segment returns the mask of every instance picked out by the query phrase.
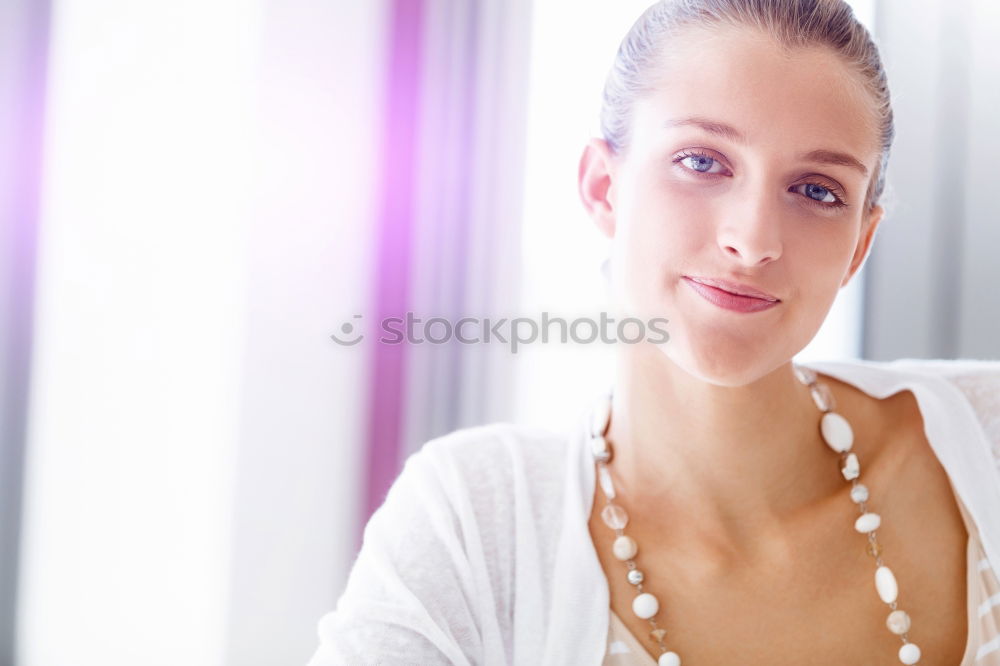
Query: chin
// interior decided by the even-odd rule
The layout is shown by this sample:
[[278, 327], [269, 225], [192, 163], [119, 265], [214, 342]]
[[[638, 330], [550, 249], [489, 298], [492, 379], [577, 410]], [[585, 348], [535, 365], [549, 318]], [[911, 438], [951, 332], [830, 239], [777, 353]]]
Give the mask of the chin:
[[782, 365], [788, 359], [781, 359], [776, 357], [766, 351], [753, 351], [752, 347], [746, 345], [727, 343], [714, 344], [705, 340], [692, 340], [686, 337], [685, 332], [678, 331], [676, 337], [672, 337], [661, 349], [674, 365], [705, 382], [721, 386], [734, 387], [743, 386], [753, 383]]

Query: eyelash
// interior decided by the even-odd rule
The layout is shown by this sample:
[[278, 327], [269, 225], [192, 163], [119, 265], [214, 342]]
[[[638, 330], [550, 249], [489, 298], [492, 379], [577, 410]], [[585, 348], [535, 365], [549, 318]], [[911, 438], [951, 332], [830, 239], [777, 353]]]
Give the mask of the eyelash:
[[[796, 185], [816, 185], [830, 192], [834, 196], [835, 202], [826, 203], [816, 200], [806, 195], [802, 195], [808, 202], [820, 208], [827, 209], [834, 209], [846, 207], [848, 205], [838, 187], [830, 183], [810, 181]], [[721, 164], [723, 162], [710, 154], [693, 150], [685, 150], [673, 159], [673, 164], [679, 164], [684, 159], [690, 157], [705, 157]], [[706, 174], [690, 168], [682, 166], [684, 170], [695, 174], [712, 176], [716, 176], [721, 174]]]

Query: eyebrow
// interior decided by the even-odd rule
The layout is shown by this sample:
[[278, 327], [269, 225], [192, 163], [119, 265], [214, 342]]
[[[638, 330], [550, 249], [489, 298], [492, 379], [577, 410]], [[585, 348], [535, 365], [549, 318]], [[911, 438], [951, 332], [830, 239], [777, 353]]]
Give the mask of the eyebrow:
[[[733, 127], [721, 122], [701, 117], [686, 117], [688, 118], [672, 119], [663, 124], [665, 128], [684, 126], [695, 126], [709, 133], [736, 143], [748, 144], [747, 136]], [[845, 166], [858, 170], [863, 176], [868, 177], [868, 168], [859, 160], [848, 154], [831, 150], [817, 149], [800, 155], [799, 158], [810, 162], [835, 165]]]

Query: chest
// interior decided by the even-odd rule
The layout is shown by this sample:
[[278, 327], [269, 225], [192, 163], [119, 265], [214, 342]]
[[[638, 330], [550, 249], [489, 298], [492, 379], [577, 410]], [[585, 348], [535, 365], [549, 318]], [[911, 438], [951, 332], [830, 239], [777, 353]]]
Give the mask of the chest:
[[[666, 629], [665, 646], [681, 655], [686, 664], [813, 664], [817, 665], [866, 664], [897, 664], [901, 639], [887, 630], [885, 620], [890, 610], [877, 598], [868, 576], [860, 575], [850, 582], [839, 576], [805, 583], [785, 577], [760, 577], [755, 585], [682, 591], [676, 585], [658, 585], [650, 588], [661, 600], [661, 627]], [[962, 661], [966, 643], [966, 603], [949, 589], [923, 584], [917, 592], [900, 596], [911, 601], [899, 605], [913, 617], [909, 639], [921, 646], [923, 663], [957, 666]], [[629, 604], [635, 592], [619, 588], [612, 593], [612, 608], [651, 656], [659, 655], [658, 645], [650, 636], [650, 624], [634, 615]]]
[[[801, 529], [798, 555], [790, 562], [760, 563], [744, 570], [738, 568], [694, 581], [683, 575], [688, 568], [665, 549], [658, 553], [655, 544], [663, 542], [655, 535], [630, 533], [640, 545], [639, 565], [646, 575], [645, 589], [660, 600], [659, 626], [667, 630], [663, 642], [689, 664], [739, 663], [744, 664], [804, 663], [815, 664], [897, 664], [901, 639], [885, 627], [891, 608], [879, 599], [874, 586], [875, 559], [866, 551], [867, 539], [851, 529], [852, 507], [848, 506], [841, 532], [831, 528], [831, 520], [820, 522], [815, 530]], [[968, 626], [966, 562], [968, 535], [946, 474], [920, 430], [906, 435], [909, 441], [893, 442], [906, 455], [887, 459], [877, 478], [869, 477], [873, 488], [887, 489], [879, 495], [878, 510], [884, 521], [878, 532], [884, 563], [892, 569], [899, 583], [898, 606], [912, 618], [909, 640], [921, 646], [923, 664], [960, 664], [965, 650]], [[627, 566], [611, 555], [614, 534], [599, 518], [603, 497], [597, 492], [589, 529], [609, 586], [611, 607], [651, 656], [660, 650], [649, 634], [651, 625], [634, 614], [630, 605], [637, 591], [626, 579]]]

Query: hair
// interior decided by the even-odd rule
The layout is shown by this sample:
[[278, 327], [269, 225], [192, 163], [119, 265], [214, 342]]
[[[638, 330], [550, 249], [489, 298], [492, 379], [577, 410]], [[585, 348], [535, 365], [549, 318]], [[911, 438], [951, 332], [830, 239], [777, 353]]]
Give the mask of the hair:
[[604, 87], [600, 121], [603, 137], [613, 152], [620, 153], [629, 147], [633, 103], [636, 99], [654, 90], [657, 82], [657, 69], [661, 64], [670, 37], [676, 36], [684, 27], [718, 25], [755, 28], [771, 36], [779, 46], [787, 50], [817, 46], [829, 48], [860, 75], [864, 87], [872, 97], [881, 158], [874, 169], [865, 198], [864, 211], [870, 211], [879, 202], [885, 187], [885, 173], [895, 131], [887, 79], [877, 47], [867, 29], [858, 21], [849, 5], [843, 0], [661, 0], [645, 10], [622, 41]]

